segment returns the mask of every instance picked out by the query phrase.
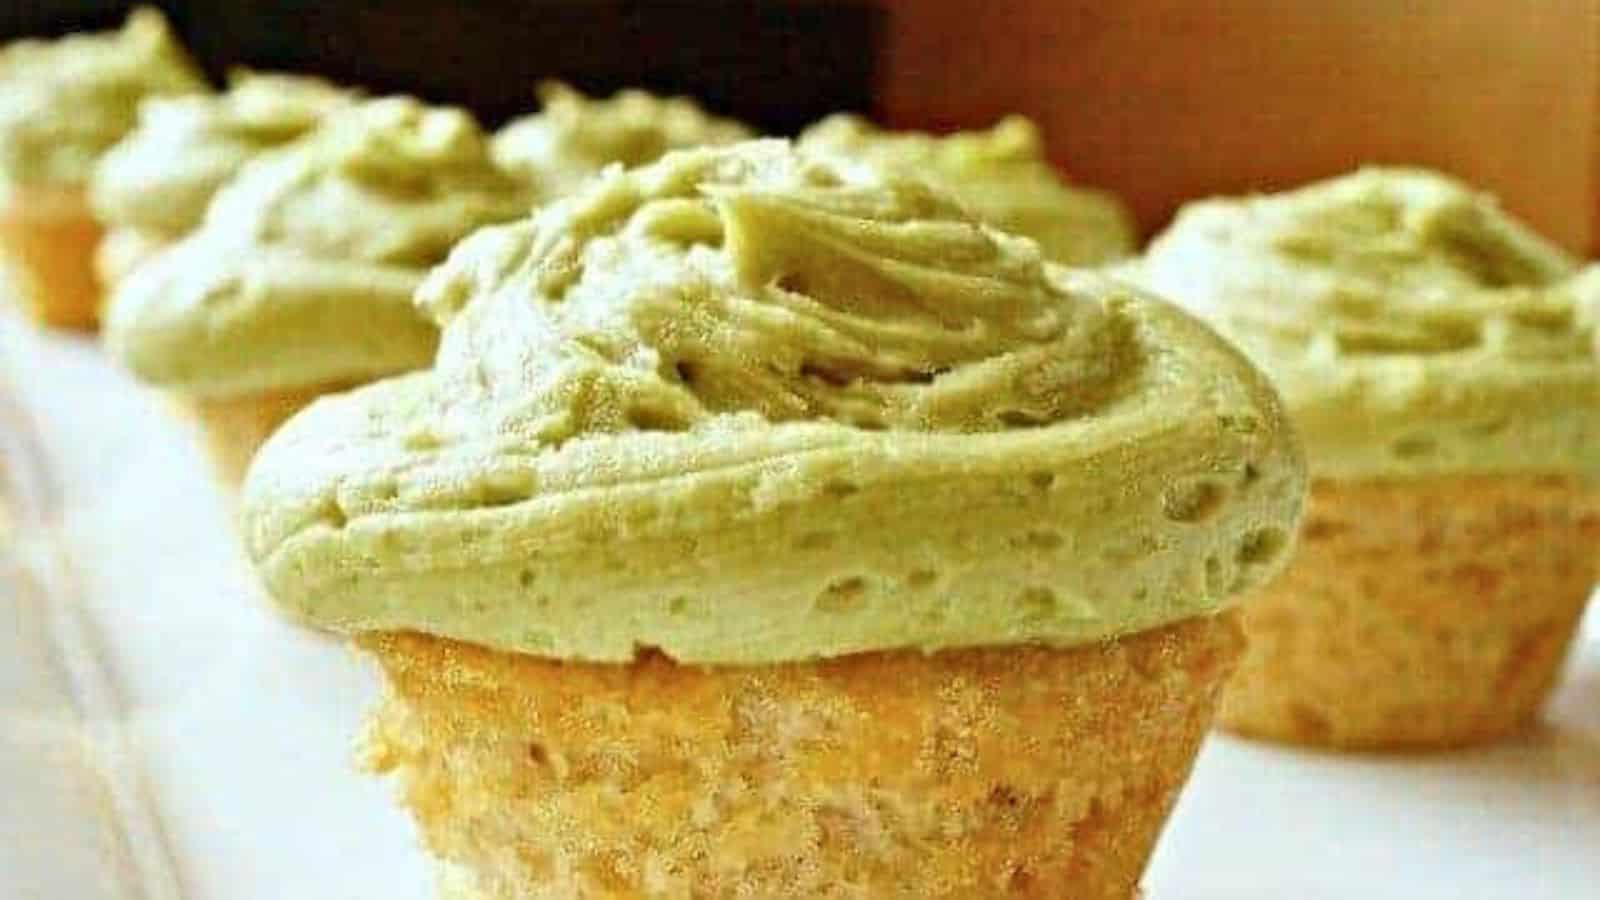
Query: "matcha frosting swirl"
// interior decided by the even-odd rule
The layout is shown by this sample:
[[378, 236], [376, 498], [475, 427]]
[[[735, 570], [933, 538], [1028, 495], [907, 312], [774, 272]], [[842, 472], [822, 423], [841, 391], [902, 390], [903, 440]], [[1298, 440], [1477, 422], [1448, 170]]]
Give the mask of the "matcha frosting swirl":
[[168, 237], [180, 236], [200, 225], [212, 196], [252, 158], [302, 137], [333, 111], [353, 103], [355, 95], [314, 77], [238, 72], [222, 94], [151, 98], [140, 105], [138, 126], [100, 160], [91, 183], [91, 201], [99, 218], [108, 225], [130, 227]]
[[430, 266], [444, 259], [451, 246], [476, 228], [525, 214], [529, 205], [525, 190], [491, 162], [485, 134], [465, 112], [396, 97], [363, 102], [334, 113], [304, 139], [250, 161], [212, 200], [201, 228], [119, 284], [106, 313], [105, 336], [109, 346], [142, 379], [194, 394], [233, 394], [363, 379], [425, 365], [436, 347], [437, 329], [414, 309], [410, 297]]
[[852, 161], [769, 141], [670, 154], [649, 168], [610, 172], [525, 222], [485, 230], [462, 244], [419, 290], [419, 302], [445, 329], [435, 368], [321, 401], [286, 425], [258, 457], [245, 487], [244, 520], [250, 547], [276, 598], [310, 620], [336, 629], [413, 628], [522, 652], [595, 660], [625, 660], [646, 645], [691, 662], [771, 662], [878, 649], [1093, 640], [1212, 611], [1273, 570], [1298, 510], [1304, 477], [1293, 441], [1263, 380], [1216, 337], [1176, 310], [1116, 281], [1048, 266], [1032, 242], [985, 227], [928, 185]]
[[208, 88], [203, 77], [173, 36], [164, 18], [152, 8], [135, 9], [120, 31], [74, 35], [51, 41], [25, 39], [0, 48], [0, 188], [28, 187], [83, 188], [100, 156], [135, 126], [139, 104], [147, 97], [197, 93]]
[[1278, 195], [1191, 204], [1152, 245], [1138, 268], [1143, 282], [1196, 310], [1241, 344], [1274, 378], [1302, 429], [1316, 474], [1332, 477], [1389, 477], [1455, 471], [1568, 470], [1600, 467], [1600, 368], [1590, 350], [1595, 324], [1583, 311], [1594, 278], [1576, 279], [1576, 264], [1565, 254], [1501, 211], [1491, 198], [1427, 171], [1374, 168]]
[[1037, 126], [1021, 116], [1009, 116], [989, 130], [961, 132], [945, 136], [880, 129], [860, 117], [840, 113], [814, 125], [800, 136], [801, 145], [860, 157], [882, 166], [894, 166], [926, 179], [952, 194], [981, 220], [997, 228], [1035, 239], [1050, 260], [1067, 265], [1098, 265], [1130, 255], [1136, 246], [1133, 225], [1128, 209], [1112, 194], [1065, 183], [1049, 164]]
[[743, 123], [710, 115], [689, 98], [656, 96], [640, 90], [625, 90], [605, 99], [590, 98], [560, 82], [546, 82], [538, 87], [542, 111], [511, 121], [494, 136], [493, 155], [503, 167], [532, 184], [542, 201], [565, 195], [611, 164], [633, 167], [650, 163], [672, 150], [733, 143], [755, 136]]

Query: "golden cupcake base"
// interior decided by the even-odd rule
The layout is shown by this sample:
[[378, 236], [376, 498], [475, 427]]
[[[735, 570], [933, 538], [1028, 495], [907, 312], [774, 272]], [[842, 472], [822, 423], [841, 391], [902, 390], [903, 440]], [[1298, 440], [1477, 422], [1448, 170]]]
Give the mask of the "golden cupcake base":
[[171, 399], [179, 410], [197, 423], [205, 439], [206, 448], [218, 478], [229, 490], [236, 490], [241, 484], [255, 453], [281, 424], [322, 395], [348, 389], [348, 384], [334, 383], [295, 389], [218, 397], [203, 397], [172, 395]]
[[1019, 897], [1130, 898], [1192, 762], [1243, 642], [1230, 612], [1076, 649], [1022, 648], [870, 653], [808, 663], [739, 667], [692, 667], [649, 652], [628, 666], [555, 662], [417, 634], [375, 633], [359, 639], [387, 671], [390, 692], [369, 730], [369, 762], [376, 771], [397, 773], [428, 847], [447, 864], [453, 896], [491, 898], [652, 897]]
[[1224, 727], [1245, 735], [1302, 744], [1351, 749], [1446, 747], [1488, 741], [1514, 732], [1536, 717], [1557, 675], [1600, 568], [1600, 490], [1576, 477], [1508, 475], [1355, 483], [1321, 481], [1314, 483], [1297, 553], [1279, 578], [1247, 601], [1243, 619], [1250, 646], [1223, 701], [1219, 719]]
[[19, 190], [0, 206], [0, 262], [6, 266], [4, 284], [19, 297], [26, 311], [43, 325], [91, 331], [97, 324], [101, 290], [94, 273], [93, 259], [102, 231], [90, 212], [83, 191]]
[[108, 230], [100, 241], [95, 251], [93, 265], [98, 281], [108, 289], [113, 288], [140, 266], [154, 257], [172, 244], [171, 239], [135, 228], [117, 227]]

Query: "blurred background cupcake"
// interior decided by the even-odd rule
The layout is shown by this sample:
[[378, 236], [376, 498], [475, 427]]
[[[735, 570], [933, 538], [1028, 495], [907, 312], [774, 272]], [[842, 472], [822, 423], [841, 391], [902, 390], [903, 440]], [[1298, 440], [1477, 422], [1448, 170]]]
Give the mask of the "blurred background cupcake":
[[1250, 649], [1220, 713], [1223, 725], [1246, 734], [1345, 748], [1461, 744], [1506, 735], [1535, 717], [1555, 677], [1600, 569], [1600, 367], [1592, 351], [1594, 320], [1583, 309], [1593, 278], [1578, 279], [1574, 260], [1499, 209], [1494, 200], [1442, 175], [1420, 170], [1372, 169], [1279, 194], [1195, 203], [1154, 241], [1138, 268], [1141, 280], [1210, 319], [1270, 372], [1303, 434], [1314, 475], [1310, 505], [1296, 556], [1284, 575], [1246, 606]]
[[799, 140], [804, 148], [845, 153], [887, 165], [928, 180], [955, 196], [980, 220], [1002, 230], [1030, 237], [1037, 241], [1049, 259], [1065, 265], [1090, 266], [1113, 262], [1131, 254], [1137, 245], [1133, 221], [1127, 208], [1112, 194], [1067, 183], [1048, 162], [1038, 128], [1028, 119], [1012, 115], [988, 130], [941, 135], [880, 129], [861, 117], [843, 114], [830, 117], [801, 133]]
[[101, 234], [88, 203], [87, 186], [98, 159], [136, 125], [139, 104], [147, 97], [196, 93], [208, 90], [204, 78], [175, 39], [161, 13], [143, 8], [134, 11], [119, 31], [76, 35], [52, 41], [22, 40], [0, 48], [0, 259], [12, 292], [42, 322], [65, 327], [93, 327], [100, 294], [91, 262]]
[[541, 111], [514, 119], [495, 135], [492, 148], [495, 159], [505, 168], [528, 182], [541, 203], [565, 195], [607, 166], [617, 164], [628, 167], [651, 163], [670, 150], [732, 143], [755, 137], [753, 129], [737, 121], [708, 114], [694, 101], [685, 97], [661, 97], [636, 89], [623, 90], [606, 99], [591, 98], [560, 82], [545, 82], [537, 90]]
[[235, 71], [223, 93], [151, 98], [140, 105], [138, 126], [99, 160], [90, 183], [89, 202], [106, 232], [94, 259], [101, 284], [109, 290], [138, 264], [199, 226], [212, 196], [253, 157], [304, 136], [329, 113], [351, 103], [356, 95], [315, 77]]
[[105, 346], [137, 377], [168, 391], [195, 414], [205, 431], [224, 482], [237, 483], [255, 448], [280, 421], [318, 395], [429, 363], [437, 340], [437, 328], [412, 306], [412, 292], [431, 266], [443, 260], [455, 242], [481, 226], [523, 215], [531, 208], [526, 189], [492, 162], [487, 137], [470, 115], [456, 108], [429, 107], [411, 98], [393, 97], [362, 102], [330, 115], [303, 140], [252, 159], [212, 200], [200, 228], [130, 273], [111, 296], [106, 312]]

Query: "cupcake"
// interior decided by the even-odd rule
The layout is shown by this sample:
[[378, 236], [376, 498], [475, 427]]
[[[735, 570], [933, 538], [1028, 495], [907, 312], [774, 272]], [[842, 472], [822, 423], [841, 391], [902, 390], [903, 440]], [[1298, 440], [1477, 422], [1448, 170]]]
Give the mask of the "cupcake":
[[755, 133], [742, 123], [710, 115], [689, 98], [656, 96], [639, 90], [624, 90], [607, 99], [590, 98], [558, 81], [540, 84], [541, 111], [509, 122], [495, 135], [492, 151], [499, 164], [531, 185], [542, 203], [567, 194], [606, 167], [617, 163], [629, 168], [653, 162], [669, 151], [704, 146], [724, 145], [752, 138]]
[[139, 103], [147, 97], [195, 93], [207, 89], [204, 80], [156, 10], [140, 8], [114, 33], [70, 36], [56, 41], [23, 40], [0, 49], [0, 259], [8, 284], [38, 321], [64, 327], [93, 327], [100, 293], [93, 274], [92, 258], [101, 233], [87, 202], [86, 186], [97, 159], [134, 127]]
[[225, 483], [236, 484], [255, 449], [279, 422], [318, 395], [428, 364], [437, 343], [437, 328], [411, 304], [411, 296], [429, 268], [443, 260], [454, 243], [480, 226], [525, 215], [530, 205], [522, 186], [493, 165], [484, 133], [464, 111], [426, 106], [406, 97], [360, 102], [327, 117], [321, 126], [293, 145], [255, 157], [211, 201], [200, 228], [130, 273], [111, 296], [106, 313], [105, 345], [138, 378], [169, 391], [202, 425]]
[[1119, 260], [1135, 251], [1135, 234], [1130, 212], [1113, 194], [1065, 183], [1048, 162], [1037, 126], [1021, 116], [1009, 116], [987, 131], [968, 131], [941, 137], [917, 132], [883, 130], [856, 116], [840, 113], [808, 128], [800, 137], [800, 145], [858, 156], [877, 164], [895, 166], [926, 179], [951, 193], [975, 216], [994, 227], [1035, 239], [1049, 260], [1071, 266], [1095, 266]]
[[140, 106], [138, 127], [102, 157], [89, 184], [90, 204], [107, 231], [94, 260], [102, 284], [112, 286], [137, 265], [199, 226], [212, 196], [252, 158], [296, 140], [313, 129], [326, 115], [353, 102], [354, 95], [315, 77], [235, 72], [228, 90], [222, 94], [151, 98]]
[[1250, 649], [1220, 713], [1223, 725], [1245, 734], [1308, 744], [1352, 748], [1459, 745], [1503, 736], [1535, 717], [1557, 672], [1600, 565], [1600, 364], [1590, 350], [1595, 323], [1583, 309], [1592, 279], [1574, 279], [1574, 262], [1480, 194], [1449, 178], [1419, 170], [1370, 169], [1278, 195], [1194, 203], [1153, 243], [1139, 268], [1146, 283], [1208, 317], [1272, 375], [1304, 437], [1314, 482], [1298, 554], [1283, 575], [1244, 608]]
[[295, 614], [355, 636], [386, 670], [390, 693], [369, 734], [369, 763], [398, 776], [428, 846], [477, 897], [1130, 896], [1241, 648], [1231, 600], [1275, 570], [1302, 503], [1303, 461], [1266, 380], [1209, 330], [1167, 304], [1099, 275], [1050, 267], [1032, 241], [981, 226], [944, 194], [861, 163], [763, 141], [673, 153], [647, 168], [611, 171], [521, 223], [485, 230], [462, 244], [417, 295], [445, 328], [435, 367], [320, 401], [284, 425], [253, 462], [241, 505], [247, 544], [273, 598]]

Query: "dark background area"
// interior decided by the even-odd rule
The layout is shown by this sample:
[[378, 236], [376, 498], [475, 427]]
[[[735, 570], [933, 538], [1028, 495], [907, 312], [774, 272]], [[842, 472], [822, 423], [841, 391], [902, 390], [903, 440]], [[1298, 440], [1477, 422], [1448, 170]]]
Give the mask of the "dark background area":
[[[1507, 207], [1574, 251], [1600, 250], [1600, 0], [1206, 0], [661, 0], [649, 3], [614, 0], [398, 0], [364, 3], [335, 0], [163, 0], [178, 26], [214, 75], [230, 63], [316, 72], [378, 92], [403, 91], [472, 107], [491, 124], [534, 107], [533, 86], [541, 77], [562, 77], [595, 94], [630, 85], [697, 96], [715, 111], [736, 115], [775, 133], [788, 133], [835, 110], [865, 111], [892, 127], [936, 129], [987, 127], [1007, 112], [1027, 114], [1040, 124], [1050, 157], [1069, 178], [1115, 191], [1128, 201], [1146, 234], [1162, 228], [1178, 205], [1196, 197], [1278, 189], [1376, 162], [1419, 164], [1442, 169], [1499, 195]], [[129, 3], [105, 0], [0, 0], [0, 38], [117, 24]]]
[[[629, 85], [695, 96], [713, 110], [738, 117], [776, 133], [789, 133], [833, 111], [875, 112], [872, 89], [882, 36], [882, 10], [868, 2], [718, 2], [714, 0], [619, 2], [600, 0], [487, 0], [460, 3], [420, 0], [374, 3], [345, 3], [322, 0], [168, 0], [158, 3], [208, 71], [217, 78], [231, 65], [316, 73], [378, 93], [406, 92], [431, 101], [467, 105], [492, 125], [534, 108], [533, 87], [540, 78], [561, 77], [588, 91], [606, 94]], [[103, 0], [15, 0], [0, 5], [0, 39], [116, 27], [134, 3]]]

